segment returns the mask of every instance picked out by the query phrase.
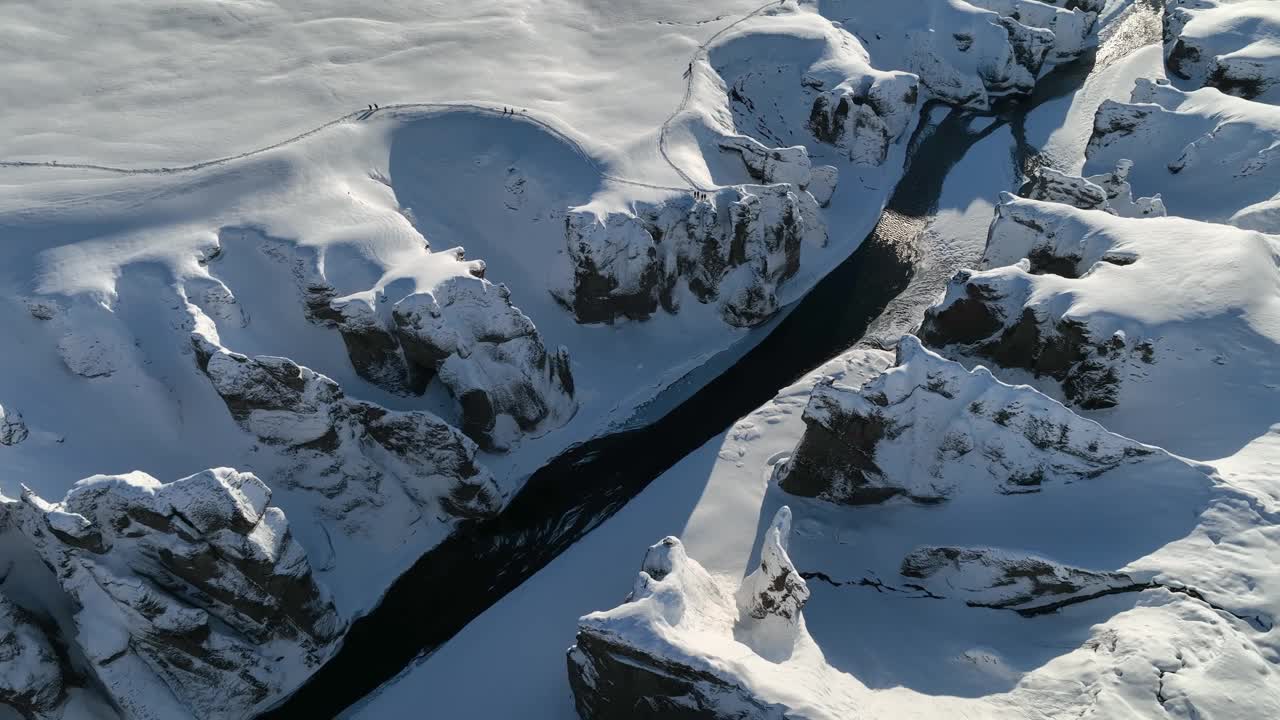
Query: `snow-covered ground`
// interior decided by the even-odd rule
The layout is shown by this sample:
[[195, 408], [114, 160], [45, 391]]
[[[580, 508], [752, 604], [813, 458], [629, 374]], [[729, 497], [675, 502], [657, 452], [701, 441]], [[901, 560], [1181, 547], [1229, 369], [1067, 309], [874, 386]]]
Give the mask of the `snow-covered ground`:
[[[0, 675], [0, 704], [27, 716], [245, 717], [281, 699], [340, 646], [341, 633], [415, 560], [464, 523], [499, 513], [527, 476], [566, 448], [675, 404], [753, 345], [869, 233], [902, 175], [911, 136], [934, 101], [997, 115], [964, 119], [971, 146], [946, 177], [913, 283], [868, 336], [886, 345], [913, 328], [954, 267], [978, 264], [991, 214], [1033, 165], [1101, 174], [1132, 158], [1131, 188], [1191, 220], [1118, 218], [1026, 201], [1025, 215], [1059, 216], [1055, 250], [1076, 241], [1137, 262], [1067, 279], [1026, 275], [1037, 301], [1155, 347], [1158, 384], [1126, 379], [1116, 408], [1070, 411], [1034, 391], [945, 365], [959, 384], [1027, 402], [1129, 449], [1160, 445], [1205, 467], [1155, 449], [1167, 512], [1144, 507], [1149, 489], [1113, 468], [1105, 510], [1083, 482], [993, 503], [966, 482], [975, 469], [958, 463], [948, 482], [965, 489], [944, 510], [903, 504], [853, 511], [787, 495], [771, 479], [806, 431], [800, 415], [819, 378], [856, 388], [889, 368], [892, 354], [860, 349], [833, 359], [667, 472], [609, 521], [351, 713], [365, 718], [401, 715], [424, 704], [455, 717], [573, 717], [564, 653], [583, 615], [616, 606], [632, 583], [640, 550], [668, 533], [684, 540], [653, 556], [710, 624], [667, 628], [683, 663], [741, 653], [728, 674], [750, 694], [817, 716], [848, 717], [855, 707], [892, 716], [1080, 709], [1059, 695], [1085, 682], [1100, 712], [1214, 712], [1269, 676], [1277, 651], [1267, 634], [1279, 592], [1270, 569], [1276, 436], [1267, 433], [1277, 330], [1274, 216], [1274, 14], [1259, 0], [1184, 3], [1160, 53], [1146, 1], [926, 0], [910, 3], [566, 0], [508, 3], [197, 2], [175, 7], [117, 0], [70, 11], [56, 3], [12, 3], [1, 10], [0, 295], [0, 639], [17, 660]], [[923, 542], [1004, 548], [965, 556], [961, 579], [1041, 562], [1094, 588], [1146, 582], [1141, 594], [1090, 601], [1035, 620], [879, 587]], [[784, 623], [801, 650], [785, 661], [774, 627], [737, 632], [734, 602], [750, 606], [787, 555], [810, 578], [803, 619]], [[1002, 108], [1094, 43], [1095, 17], [1105, 38], [1084, 84], [1022, 116]], [[654, 576], [656, 595], [587, 623], [610, 634], [613, 620], [672, 599]], [[1191, 381], [1203, 390], [1198, 421], [1171, 399]], [[1057, 380], [995, 369], [1063, 398]], [[1026, 274], [987, 248], [985, 273]], [[763, 540], [768, 568], [734, 601], [739, 579], [758, 566]], [[920, 512], [946, 516], [928, 539], [914, 532]], [[1185, 243], [1219, 242], [1212, 253], [1160, 245], [1173, 232]], [[792, 527], [765, 538], [781, 505], [792, 505]], [[1273, 696], [1256, 692], [1239, 706], [1274, 713]], [[945, 362], [921, 348], [903, 358], [913, 368]], [[921, 569], [920, 594], [953, 578]], [[1091, 522], [1109, 529], [1081, 542], [1070, 530]], [[1089, 659], [1108, 642], [1114, 659]], [[1181, 57], [1175, 88], [1163, 80]]]
[[[867, 558], [856, 550], [859, 538], [879, 546], [875, 531], [842, 510], [824, 510], [812, 501], [801, 506], [768, 484], [775, 464], [793, 451], [804, 428], [799, 418], [815, 379], [834, 376], [855, 387], [891, 363], [890, 354], [860, 350], [833, 360], [669, 470], [620, 512], [470, 624], [462, 633], [351, 711], [351, 717], [383, 717], [430, 699], [447, 712], [480, 716], [574, 718], [573, 698], [564, 669], [564, 652], [582, 614], [617, 606], [632, 585], [644, 548], [667, 534], [680, 537], [687, 552], [719, 579], [729, 595], [754, 564], [765, 529], [780, 504], [791, 502], [797, 518], [792, 553], [800, 571], [824, 571], [837, 580], [855, 580], [819, 564], [837, 563], [847, 574], [865, 572]], [[1053, 646], [1086, 641], [1081, 630], [1116, 609], [1107, 599], [1035, 621], [1049, 626], [1030, 648], [1019, 640], [1026, 620], [1008, 612], [977, 611], [889, 595], [884, 599], [870, 587], [834, 588], [820, 581], [809, 581], [813, 597], [804, 615], [826, 659], [848, 677], [813, 664], [799, 666], [798, 676], [820, 673], [814, 683], [861, 684], [873, 689], [903, 686], [879, 701], [858, 695], [859, 707], [878, 707], [885, 717], [938, 716], [959, 712], [953, 705], [929, 703], [930, 695], [976, 696], [1007, 691], [1019, 676], [1051, 660]], [[868, 334], [878, 342], [889, 342], [918, 323], [921, 310], [941, 291], [952, 268], [978, 260], [999, 194], [1018, 185], [1016, 128], [982, 116], [968, 121], [975, 133], [997, 125], [976, 142], [946, 177], [935, 218], [922, 241], [918, 275]], [[1134, 78], [1160, 73], [1160, 49], [1155, 45], [1113, 59], [1075, 91], [1034, 109], [1025, 122], [1026, 142], [1064, 171], [1080, 168], [1098, 104], [1127, 98]], [[507, 689], [502, 694], [474, 694], [467, 680], [480, 674]], [[963, 636], [949, 636], [959, 624], [969, 627]], [[751, 650], [739, 645], [728, 653], [736, 657]], [[989, 645], [998, 637], [1008, 638], [997, 651]], [[1077, 667], [1068, 665], [1061, 677], [1070, 677]], [[531, 611], [540, 622], [528, 623]]]
[[[1126, 218], [1049, 203], [1005, 199], [982, 260], [989, 274], [1023, 278], [1038, 321], [1078, 321], [1091, 342], [1151, 347], [1116, 376], [1076, 374], [1067, 381], [1120, 386], [1117, 396], [1070, 411], [1027, 386], [1003, 386], [982, 369], [971, 375], [906, 341], [902, 367], [873, 380], [889, 361], [878, 351], [851, 351], [744, 419], [659, 479], [636, 502], [355, 713], [372, 718], [427, 696], [465, 699], [448, 688], [496, 657], [504, 633], [515, 631], [522, 607], [537, 607], [562, 626], [535, 634], [517, 656], [499, 659], [500, 677], [546, 676], [569, 625], [580, 635], [568, 659], [579, 711], [604, 713], [671, 704], [773, 717], [941, 717], [1271, 717], [1280, 707], [1275, 678], [1276, 436], [1273, 366], [1276, 355], [1277, 250], [1270, 226], [1238, 222], [1237, 210], [1275, 191], [1266, 181], [1269, 109], [1207, 89], [1189, 93], [1153, 84], [1164, 77], [1157, 46], [1097, 75], [1078, 93], [1033, 112], [1026, 125], [1029, 142], [1059, 171], [1103, 173], [1132, 158], [1134, 195], [1162, 194], [1173, 218]], [[800, 408], [817, 378], [829, 378], [847, 399], [837, 403], [826, 390], [810, 408], [817, 423], [836, 410], [866, 419], [844, 442], [869, 442], [868, 455], [844, 456], [860, 481], [847, 480], [839, 451], [801, 437]], [[1126, 438], [1086, 439], [1105, 427], [1207, 462], [1185, 461], [1153, 447], [1121, 453], [1141, 465], [1165, 458], [1125, 482], [1121, 464], [1074, 482], [1072, 465]], [[1000, 363], [1022, 363], [1019, 336], [1007, 334], [983, 359], [1002, 377], [1029, 381], [1062, 398], [1046, 363], [1042, 377]], [[496, 714], [537, 706], [545, 717], [571, 717], [569, 687], [552, 694], [540, 680], [531, 695], [487, 701]], [[964, 237], [963, 214], [946, 215], [949, 200], [981, 195], [972, 182], [949, 184], [933, 235]], [[665, 533], [677, 536], [651, 548], [638, 579], [603, 559], [651, 544]], [[902, 493], [935, 502], [847, 507], [861, 493]], [[1033, 407], [1064, 418], [1058, 441], [1040, 437], [1046, 420], [1017, 419]], [[791, 542], [780, 555], [771, 517], [790, 504]], [[812, 481], [789, 479], [809, 465], [832, 487], [807, 500]], [[962, 298], [964, 283], [986, 283], [986, 274], [958, 276], [940, 312]], [[977, 264], [990, 204], [973, 241], [958, 254]], [[967, 297], [1002, 303], [1003, 290], [984, 284]], [[762, 545], [771, 586], [743, 576], [757, 569]], [[1035, 447], [1065, 452], [1066, 462], [1035, 460]], [[974, 418], [999, 407], [993, 436]], [[1117, 111], [1136, 83], [1137, 112]], [[614, 583], [614, 598], [599, 605], [604, 582]], [[990, 496], [991, 475], [1012, 485]], [[777, 472], [808, 452], [808, 465]], [[995, 313], [1016, 322], [1022, 306]], [[1029, 347], [1055, 348], [1043, 333]], [[794, 573], [807, 576], [807, 590], [795, 587]], [[1064, 494], [1082, 493], [1077, 512]], [[1170, 160], [1142, 163], [1173, 148]], [[562, 600], [576, 586], [583, 602]], [[583, 606], [598, 611], [571, 622]], [[1028, 252], [1032, 263], [1008, 266]], [[1129, 500], [1103, 494], [1136, 492]]]

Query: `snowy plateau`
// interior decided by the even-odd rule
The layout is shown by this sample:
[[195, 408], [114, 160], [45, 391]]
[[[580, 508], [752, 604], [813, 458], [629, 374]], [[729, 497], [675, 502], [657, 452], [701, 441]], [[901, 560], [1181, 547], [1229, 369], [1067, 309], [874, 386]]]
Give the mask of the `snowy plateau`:
[[1280, 0], [387, 0], [375, 3], [280, 0], [0, 2], [0, 555], [0, 720], [245, 720], [253, 718], [828, 720], [1145, 718], [1280, 719]]

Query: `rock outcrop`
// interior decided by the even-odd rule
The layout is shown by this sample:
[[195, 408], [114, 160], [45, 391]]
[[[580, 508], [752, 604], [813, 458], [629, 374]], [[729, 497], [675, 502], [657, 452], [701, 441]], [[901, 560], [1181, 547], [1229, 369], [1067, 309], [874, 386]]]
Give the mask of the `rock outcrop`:
[[765, 534], [759, 567], [745, 578], [735, 595], [739, 616], [735, 634], [761, 656], [776, 661], [784, 659], [791, 655], [801, 626], [801, 612], [810, 596], [809, 588], [789, 557], [787, 550], [791, 529], [791, 509], [784, 505], [777, 512]]
[[752, 178], [763, 185], [788, 184], [810, 193], [820, 206], [826, 206], [834, 192], [838, 179], [838, 169], [829, 165], [813, 167], [807, 148], [801, 145], [781, 148], [771, 148], [746, 135], [729, 135], [717, 141], [722, 151], [738, 153]]
[[1088, 144], [1086, 172], [1110, 169], [1125, 160], [1133, 160], [1123, 180], [1145, 194], [1157, 189], [1171, 214], [1200, 220], [1228, 224], [1280, 234], [1280, 191], [1280, 107], [1229, 96], [1208, 87], [1186, 93], [1163, 82], [1138, 79], [1128, 104], [1104, 100], [1095, 116], [1093, 133]]
[[1071, 59], [1087, 47], [1097, 16], [1096, 11], [1083, 9], [1081, 3], [1063, 3], [1060, 7], [1031, 0], [972, 0], [965, 2], [930, 0], [897, 6], [893, 15], [887, 15], [882, 8], [849, 0], [835, 0], [823, 4], [823, 14], [849, 28], [876, 27], [876, 38], [887, 40], [892, 46], [867, 42], [872, 57], [879, 67], [890, 67], [916, 75], [929, 96], [955, 106], [986, 110], [1000, 97], [1030, 94], [1046, 65]]
[[[193, 718], [247, 718], [298, 685], [328, 656], [345, 627], [326, 591], [316, 583], [305, 552], [292, 537], [283, 512], [270, 505], [270, 490], [254, 475], [221, 467], [165, 484], [143, 473], [88, 478], [75, 485], [61, 502], [51, 504], [26, 490], [18, 507], [10, 508], [11, 520], [53, 573], [74, 605], [75, 643], [101, 687], [126, 718], [164, 717], [172, 696]], [[46, 697], [54, 692], [46, 682]]]
[[806, 85], [819, 93], [815, 98], [810, 111], [809, 130], [818, 141], [833, 145], [845, 152], [852, 161], [867, 165], [881, 165], [887, 157], [890, 146], [901, 138], [914, 118], [919, 100], [919, 79], [910, 73], [895, 72], [859, 75], [827, 88], [822, 78], [816, 75], [807, 78]]
[[677, 286], [682, 283], [700, 303], [718, 302], [724, 322], [741, 327], [757, 325], [772, 316], [779, 308], [778, 288], [799, 270], [803, 245], [822, 246], [827, 242], [826, 230], [814, 195], [789, 183], [764, 186], [748, 185], [727, 188], [699, 199], [684, 195], [661, 204], [636, 206], [635, 213], [610, 213], [602, 217], [587, 208], [570, 212], [566, 222], [568, 256], [573, 264], [573, 287], [562, 292], [558, 297], [583, 323], [612, 322], [620, 318], [646, 320], [661, 306], [672, 313], [678, 311]]
[[498, 512], [505, 497], [489, 472], [476, 462], [477, 444], [432, 413], [392, 411], [375, 404], [348, 398], [334, 381], [287, 359], [263, 356], [252, 358], [226, 350], [197, 333], [192, 336], [200, 366], [238, 424], [264, 442], [281, 447], [297, 458], [298, 466], [286, 480], [332, 499], [334, 517], [344, 519], [353, 505], [380, 505], [387, 502], [383, 483], [395, 483], [424, 516], [452, 520], [480, 518]]
[[777, 652], [795, 642], [803, 627], [800, 614], [809, 592], [788, 558], [785, 550], [790, 514], [784, 506], [769, 529], [762, 552], [762, 564], [732, 597], [702, 566], [688, 556], [678, 538], [668, 537], [649, 549], [632, 591], [622, 606], [580, 618], [576, 642], [567, 653], [569, 678], [579, 715], [588, 720], [683, 718], [689, 720], [726, 720], [746, 718], [781, 720], [787, 716], [782, 706], [764, 702], [731, 671], [699, 655], [688, 643], [694, 638], [720, 637], [728, 644], [737, 636], [758, 652]]
[[336, 327], [344, 341], [352, 366], [361, 377], [394, 393], [421, 394], [433, 379], [442, 383], [457, 402], [458, 422], [469, 437], [489, 449], [502, 450], [522, 434], [562, 425], [577, 409], [567, 348], [548, 350], [533, 322], [512, 303], [510, 290], [484, 279], [484, 262], [463, 262], [463, 251], [459, 248], [442, 253], [465, 268], [467, 273], [452, 273], [429, 288], [390, 298], [384, 288], [339, 297], [322, 273], [319, 261], [300, 251], [294, 262], [309, 318]]
[[960, 270], [951, 280], [944, 300], [927, 310], [920, 337], [936, 347], [958, 346], [965, 353], [991, 359], [1003, 367], [1024, 369], [1061, 381], [1064, 394], [1072, 402], [1088, 410], [1115, 406], [1125, 363], [1136, 361], [1147, 363], [1155, 361], [1155, 338], [1118, 329], [1104, 335], [1083, 319], [1054, 311], [1057, 305], [1035, 291], [1039, 275], [1049, 274], [1075, 280], [1100, 262], [1123, 267], [1134, 262], [1137, 255], [1118, 246], [1109, 236], [1090, 233], [1087, 227], [1071, 223], [1075, 218], [1045, 211], [1053, 205], [1015, 199], [1005, 193], [990, 231], [983, 264], [994, 269], [985, 271]]
[[[1090, 0], [1086, 2], [1042, 2], [1038, 0], [966, 0], [970, 4], [999, 13], [1004, 24], [1013, 21], [1029, 27], [1047, 30], [1052, 33], [1052, 45], [1046, 59], [1050, 62], [1063, 62], [1073, 60], [1087, 46], [1089, 38], [1104, 3], [1097, 0]], [[1022, 33], [1010, 29], [1010, 42], [1017, 42]], [[1028, 50], [1019, 48], [1023, 53]]]
[[1280, 103], [1280, 94], [1274, 91], [1280, 87], [1280, 46], [1275, 39], [1280, 36], [1280, 15], [1268, 0], [1173, 0], [1166, 4], [1164, 18], [1164, 50], [1166, 67], [1176, 77], [1202, 87], [1214, 87], [1229, 95]]
[[65, 696], [64, 678], [59, 659], [47, 635], [31, 615], [0, 594], [0, 707], [7, 706], [24, 718], [53, 718], [59, 716], [58, 709]]
[[29, 432], [21, 413], [11, 407], [7, 408], [0, 404], [0, 445], [5, 446], [15, 445], [25, 440], [28, 436]]
[[779, 486], [788, 493], [849, 505], [876, 503], [898, 497], [928, 503], [944, 501], [956, 493], [962, 483], [981, 477], [995, 492], [1009, 494], [1036, 492], [1049, 480], [1091, 477], [1153, 453], [1151, 449], [1108, 432], [1043, 395], [999, 382], [983, 367], [972, 372], [923, 348], [919, 340], [909, 334], [900, 340], [896, 366], [858, 389], [827, 382], [816, 386], [804, 413], [805, 434], [779, 474]]
[[1163, 217], [1168, 213], [1159, 194], [1149, 197], [1134, 198], [1128, 179], [1133, 163], [1128, 160], [1121, 160], [1113, 171], [1087, 177], [1068, 175], [1050, 167], [1039, 168], [1024, 187], [1022, 193], [1026, 198], [1066, 204], [1082, 209], [1097, 209], [1124, 217]]
[[532, 321], [511, 303], [507, 287], [471, 277], [455, 276], [439, 284], [432, 293], [414, 293], [397, 302], [392, 311], [396, 338], [413, 373], [433, 372], [460, 404], [463, 432], [489, 447], [503, 447], [521, 433], [534, 432], [545, 423], [560, 425], [569, 419], [577, 408], [568, 352], [564, 347], [549, 353]]
[[777, 512], [767, 531], [761, 554], [760, 566], [745, 578], [735, 596], [742, 622], [764, 621], [770, 618], [777, 618], [792, 627], [798, 622], [801, 610], [809, 597], [809, 590], [792, 563], [787, 553], [787, 547], [791, 529], [791, 510], [785, 506]]
[[1028, 616], [1048, 612], [1066, 605], [1112, 593], [1140, 589], [1149, 585], [1124, 573], [1092, 571], [1068, 566], [1031, 555], [986, 548], [930, 547], [918, 548], [904, 558], [900, 571], [903, 576], [917, 581], [934, 594], [961, 599], [970, 606], [1013, 610]]
[[1175, 389], [1197, 382], [1207, 397], [1233, 392], [1234, 383], [1273, 374], [1272, 365], [1261, 360], [1273, 342], [1274, 290], [1280, 277], [1276, 241], [1270, 236], [1229, 226], [1170, 217], [1130, 218], [1005, 195], [998, 207], [981, 265], [989, 269], [959, 271], [951, 280], [942, 301], [927, 311], [919, 334], [926, 342], [951, 354], [989, 360], [1002, 368], [1027, 370], [1048, 382], [1049, 393], [1059, 390], [1068, 402], [1088, 410], [1118, 406], [1127, 397], [1150, 408], [1156, 396], [1176, 402]]

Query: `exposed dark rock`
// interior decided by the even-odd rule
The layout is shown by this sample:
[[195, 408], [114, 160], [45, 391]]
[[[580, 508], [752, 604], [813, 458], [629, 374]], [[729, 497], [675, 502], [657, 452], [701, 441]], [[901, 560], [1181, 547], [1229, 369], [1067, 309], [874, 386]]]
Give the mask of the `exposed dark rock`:
[[334, 381], [283, 358], [251, 357], [229, 352], [196, 333], [193, 339], [202, 368], [240, 426], [266, 443], [282, 446], [297, 458], [300, 466], [287, 480], [335, 499], [334, 514], [346, 518], [354, 505], [386, 503], [383, 481], [396, 482], [424, 513], [455, 518], [472, 518], [494, 514], [503, 505], [504, 495], [486, 469], [475, 462], [476, 444], [440, 418], [424, 411], [392, 411], [367, 402], [348, 399]]
[[29, 432], [22, 415], [11, 407], [7, 408], [0, 404], [0, 446], [13, 446], [23, 441], [28, 437]]
[[1144, 447], [1108, 433], [1031, 389], [1002, 385], [984, 367], [971, 372], [924, 349], [916, 338], [906, 335], [900, 343], [897, 366], [858, 389], [827, 382], [815, 387], [805, 411], [805, 434], [778, 476], [782, 491], [843, 504], [879, 503], [899, 495], [920, 502], [941, 502], [957, 492], [961, 481], [990, 477], [999, 493], [1035, 492], [1045, 482], [1061, 478], [1090, 477], [1151, 452]]
[[588, 720], [783, 720], [785, 714], [781, 708], [766, 705], [743, 689], [714, 674], [660, 658], [600, 635], [580, 630], [567, 655], [569, 682], [579, 716]]
[[152, 717], [162, 705], [143, 711], [167, 689], [195, 718], [244, 718], [290, 690], [326, 658], [345, 627], [326, 591], [315, 582], [305, 551], [293, 540], [283, 512], [269, 505], [271, 491], [254, 475], [220, 467], [164, 485], [146, 474], [90, 477], [74, 486], [61, 503], [52, 504], [25, 490], [21, 505], [12, 511], [16, 525], [74, 602], [75, 640], [103, 689], [126, 717]]
[[569, 256], [574, 265], [574, 286], [558, 295], [580, 322], [612, 322], [619, 318], [647, 319], [660, 305], [675, 313], [672, 290], [681, 279], [701, 303], [719, 302], [723, 320], [737, 327], [761, 324], [778, 310], [777, 288], [798, 271], [803, 244], [825, 245], [826, 233], [814, 195], [789, 183], [765, 186], [750, 185], [727, 188], [700, 200], [686, 195], [657, 205], [638, 205], [635, 213], [611, 213], [602, 218], [587, 209], [569, 213], [566, 227]]
[[964, 600], [970, 606], [1013, 610], [1034, 616], [1043, 608], [1063, 605], [1074, 599], [1083, 599], [1147, 585], [1123, 573], [1093, 571], [1067, 566], [1029, 555], [986, 548], [922, 547], [903, 558], [901, 570], [903, 576], [924, 581], [925, 587], [945, 596]]
[[58, 708], [65, 696], [64, 678], [57, 653], [44, 631], [31, 615], [0, 593], [0, 706], [8, 706], [25, 718], [56, 717]]

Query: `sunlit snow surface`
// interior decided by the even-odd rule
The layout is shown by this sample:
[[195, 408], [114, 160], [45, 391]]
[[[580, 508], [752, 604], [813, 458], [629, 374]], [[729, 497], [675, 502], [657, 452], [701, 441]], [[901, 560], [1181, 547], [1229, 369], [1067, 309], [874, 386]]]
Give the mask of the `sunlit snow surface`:
[[[1256, 364], [1237, 369], [1215, 363], [1207, 348], [1189, 348], [1166, 367], [1225, 372], [1222, 392], [1184, 400], [1195, 380], [1175, 380], [1137, 387], [1122, 407], [1085, 414], [1138, 440], [1169, 442], [1174, 451], [1208, 462], [1226, 499], [1164, 513], [1139, 501], [1132, 529], [1145, 533], [1156, 525], [1149, 512], [1175, 520], [1120, 562], [1157, 568], [1204, 592], [1214, 606], [1164, 589], [1106, 597], [1033, 618], [857, 584], [839, 587], [811, 578], [812, 597], [804, 612], [809, 635], [788, 662], [770, 667], [728, 634], [673, 627], [671, 639], [702, 662], [711, 661], [774, 701], [789, 702], [805, 717], [1078, 717], [1266, 717], [1276, 714], [1274, 618], [1280, 581], [1272, 567], [1280, 534], [1275, 530], [1277, 446], [1272, 385], [1266, 378], [1277, 340], [1269, 319], [1246, 311], [1239, 316], [1259, 318], [1264, 335], [1241, 356]], [[892, 363], [891, 355], [856, 350], [815, 371], [667, 472], [625, 509], [471, 624], [463, 633], [363, 703], [351, 716], [375, 718], [428, 699], [453, 712], [570, 719], [575, 713], [561, 663], [580, 615], [617, 607], [631, 587], [645, 548], [667, 534], [682, 538], [689, 554], [720, 579], [727, 594], [754, 568], [765, 528], [777, 507], [789, 503], [796, 517], [790, 554], [800, 571], [821, 571], [838, 581], [874, 580], [894, 584], [875, 570], [875, 559], [900, 531], [905, 549], [942, 531], [933, 518], [941, 510], [904, 505], [851, 509], [795, 499], [768, 484], [775, 465], [792, 453], [803, 429], [800, 419], [812, 381], [826, 376], [855, 387]], [[997, 195], [1019, 183], [1014, 136], [1002, 129], [981, 140], [948, 176], [915, 280], [868, 335], [882, 344], [913, 328], [924, 306], [934, 302], [952, 268], [979, 263]], [[1072, 173], [1082, 169], [1096, 109], [1105, 100], [1128, 102], [1136, 79], [1165, 77], [1157, 44], [1122, 58], [1100, 56], [1105, 66], [1074, 93], [1041, 106], [1026, 118], [1026, 142], [1050, 165]], [[1205, 317], [1199, 336], [1216, 333], [1215, 308], [1239, 291], [1245, 305], [1274, 303], [1274, 263], [1261, 239], [1248, 268], [1259, 282], [1241, 290], [1223, 276], [1221, 293], [1154, 292], [1130, 304], [1105, 291], [1093, 299], [1148, 314], [1152, 299], [1181, 317]], [[1059, 561], [1090, 544], [1111, 542], [1093, 518], [1065, 513], [1023, 528], [1028, 540], [1001, 541], [1024, 549], [1055, 536], [1076, 550], [1059, 552]], [[1182, 265], [1162, 271], [1185, 282], [1212, 281], [1181, 247], [1158, 261]], [[1177, 195], [1181, 186], [1155, 166], [1134, 191]], [[1147, 142], [1131, 137], [1133, 154], [1183, 148], [1156, 128]], [[469, 692], [468, 679], [481, 673], [509, 689], [501, 695]], [[1199, 205], [1169, 212], [1207, 220], [1220, 201], [1202, 193]], [[1011, 510], [975, 524], [996, 530], [1019, 515]], [[1215, 241], [1206, 227], [1213, 259], [1236, 251]], [[1223, 179], [1215, 189], [1228, 202], [1236, 182]], [[1159, 243], [1136, 226], [1128, 241]], [[1114, 167], [1114, 158], [1099, 156], [1096, 172]], [[1206, 408], [1215, 418], [1207, 428], [1197, 417]], [[1129, 292], [1123, 275], [1117, 274], [1115, 291]], [[1110, 502], [1094, 497], [1099, 512], [1114, 509]], [[1017, 382], [1031, 379], [1016, 372], [1000, 372]], [[1137, 31], [1139, 45], [1159, 38]], [[1253, 406], [1231, 418], [1230, 406]], [[1032, 504], [1052, 500], [1047, 496], [1022, 498]], [[687, 594], [691, 604], [712, 600]]]
[[[573, 207], [612, 213], [700, 189], [753, 181], [735, 155], [716, 150], [717, 129], [729, 126], [774, 146], [807, 144], [814, 163], [836, 165], [841, 179], [824, 217], [829, 244], [809, 249], [780, 299], [791, 303], [855, 249], [874, 224], [902, 169], [908, 131], [879, 167], [856, 163], [808, 134], [808, 74], [904, 70], [932, 46], [962, 72], [943, 78], [957, 94], [981, 92], [969, 75], [989, 57], [955, 51], [922, 23], [987, 22], [967, 3], [896, 4], [625, 1], [485, 2], [196, 2], [179, 6], [120, 0], [72, 8], [61, 3], [11, 4], [0, 11], [0, 103], [0, 403], [6, 436], [22, 441], [0, 447], [0, 494], [16, 498], [23, 484], [54, 500], [82, 477], [139, 470], [167, 480], [226, 465], [271, 480], [292, 471], [290, 459], [241, 430], [195, 364], [189, 334], [198, 329], [237, 353], [284, 356], [335, 379], [349, 396], [401, 410], [457, 411], [439, 386], [420, 398], [396, 395], [359, 378], [336, 331], [306, 321], [298, 288], [298, 263], [321, 268], [337, 295], [376, 298], [430, 288], [481, 261], [552, 346], [569, 348], [579, 406], [569, 423], [521, 439], [510, 453], [479, 456], [508, 494], [548, 458], [629, 418], [668, 386], [715, 356], [722, 366], [760, 340], [761, 332], [729, 328], [713, 307], [683, 296], [680, 313], [613, 325], [579, 325], [549, 292], [566, 284], [565, 215]], [[1262, 241], [1251, 254], [1207, 253], [1221, 273], [1249, 269], [1248, 287], [1210, 277], [1158, 306], [1161, 322], [1195, 317], [1207, 324], [1181, 326], [1181, 369], [1117, 410], [1086, 414], [1111, 429], [1205, 463], [1218, 500], [1185, 503], [1111, 558], [1198, 588], [1214, 605], [1162, 590], [1104, 598], [1040, 618], [813, 580], [803, 649], [778, 667], [749, 655], [736, 668], [761, 692], [816, 717], [986, 715], [1280, 717], [1271, 618], [1280, 613], [1277, 513], [1280, 446], [1275, 408], [1275, 240]], [[855, 387], [887, 368], [891, 354], [861, 349], [832, 360], [672, 468], [613, 518], [353, 712], [358, 717], [396, 717], [428, 706], [439, 716], [573, 718], [563, 658], [581, 615], [617, 606], [632, 582], [645, 546], [674, 534], [730, 593], [755, 564], [763, 529], [784, 502], [796, 512], [791, 553], [799, 569], [852, 580], [923, 539], [910, 528], [929, 524], [929, 508], [843, 509], [786, 498], [768, 479], [802, 434], [800, 415], [816, 378], [834, 376]], [[1135, 191], [1164, 194], [1170, 214], [1274, 233], [1276, 108], [1179, 81], [1174, 88], [1134, 82], [1164, 77], [1156, 45], [1119, 59], [1107, 58], [1078, 91], [1040, 106], [1017, 128], [994, 127], [947, 176], [914, 283], [868, 335], [885, 346], [912, 328], [956, 266], [976, 264], [999, 192], [1016, 188], [1020, 144], [1066, 172], [1109, 170], [1120, 157], [1135, 159]], [[367, 611], [392, 579], [448, 531], [392, 495], [383, 511], [338, 517], [317, 493], [279, 483], [272, 495], [345, 618]], [[983, 542], [1013, 544], [1019, 531], [1046, 531], [1046, 554], [1081, 541], [1100, 548], [1124, 535], [1097, 535], [1083, 498], [1049, 530], [1049, 493], [1019, 500], [1040, 505]], [[1229, 2], [1213, 3], [1189, 29], [1231, 59], [1274, 65], [1275, 33], [1237, 39]], [[1085, 159], [1095, 111], [1104, 100], [1150, 105], [1157, 122]], [[1162, 286], [1150, 273], [1132, 290], [1118, 270], [1115, 291], [1094, 296], [1096, 314], [1140, 304]], [[1196, 250], [1183, 248], [1154, 268], [1185, 281], [1202, 272]], [[752, 652], [729, 637], [683, 649], [708, 658]], [[75, 689], [67, 716], [105, 713], [98, 700]], [[1142, 525], [1145, 507], [1121, 492], [1116, 517]], [[726, 84], [753, 90], [754, 114], [726, 102]], [[1187, 387], [1225, 362], [1210, 398]], [[1231, 316], [1252, 335], [1216, 334], [1215, 316]], [[1264, 31], [1275, 24], [1265, 2], [1246, 5]], [[1130, 2], [1112, 2], [1103, 17], [1123, 22]]]

